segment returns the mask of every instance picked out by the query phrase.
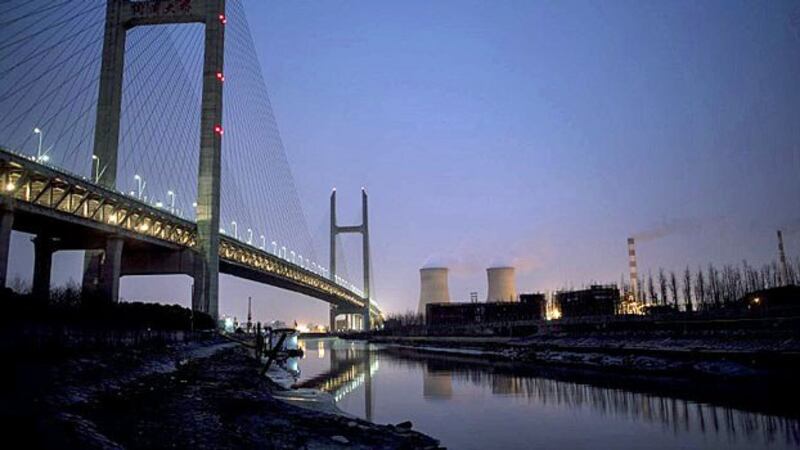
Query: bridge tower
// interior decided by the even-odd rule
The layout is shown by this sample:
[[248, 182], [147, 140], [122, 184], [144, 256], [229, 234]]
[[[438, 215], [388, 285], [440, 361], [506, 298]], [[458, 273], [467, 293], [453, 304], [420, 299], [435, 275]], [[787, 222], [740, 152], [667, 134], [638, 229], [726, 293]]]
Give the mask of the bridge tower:
[[[224, 29], [226, 21], [224, 0], [107, 0], [107, 8], [101, 68], [93, 156], [99, 160], [102, 167], [92, 164], [92, 176], [104, 187], [116, 190], [117, 167], [126, 34], [128, 30], [138, 26], [186, 23], [201, 23], [205, 24], [203, 78], [197, 200], [197, 250], [199, 254], [193, 264], [194, 285], [192, 295], [192, 308], [208, 313], [216, 318], [218, 313], [219, 233], [220, 199], [221, 143], [222, 136]], [[83, 288], [88, 297], [106, 301], [117, 301], [123, 241], [120, 237], [110, 236], [101, 250], [87, 251], [84, 267]]]
[[[336, 282], [336, 237], [338, 234], [351, 233], [359, 233], [362, 237], [362, 251], [364, 307], [361, 313], [363, 318], [362, 323], [364, 331], [369, 331], [371, 326], [370, 319], [370, 268], [369, 245], [368, 210], [368, 197], [365, 188], [362, 188], [362, 222], [360, 225], [348, 226], [338, 226], [336, 218], [336, 190], [334, 188], [331, 194], [330, 201], [330, 279]], [[330, 331], [335, 330], [335, 320], [337, 316], [342, 313], [348, 314], [352, 311], [342, 311], [336, 305], [331, 305], [330, 314]]]

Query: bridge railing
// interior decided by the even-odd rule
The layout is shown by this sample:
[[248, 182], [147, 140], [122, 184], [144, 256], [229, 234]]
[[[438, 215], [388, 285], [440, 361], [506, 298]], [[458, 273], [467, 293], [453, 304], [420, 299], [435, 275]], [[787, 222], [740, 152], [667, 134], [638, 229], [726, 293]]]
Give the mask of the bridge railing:
[[182, 219], [150, 206], [143, 202], [112, 190], [101, 187], [82, 178], [51, 167], [34, 162], [23, 156], [0, 149], [0, 176], [3, 194], [17, 200], [20, 207], [35, 212], [47, 214], [62, 213], [79, 222], [91, 222], [125, 234], [134, 234], [167, 242], [181, 246], [191, 247], [195, 245], [196, 225], [189, 221]]

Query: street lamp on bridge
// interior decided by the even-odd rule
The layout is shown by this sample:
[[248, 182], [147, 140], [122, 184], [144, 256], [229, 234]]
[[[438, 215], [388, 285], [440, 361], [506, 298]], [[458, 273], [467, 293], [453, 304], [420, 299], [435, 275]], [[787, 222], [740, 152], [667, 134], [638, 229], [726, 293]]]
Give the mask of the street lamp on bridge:
[[231, 225], [233, 232], [233, 237], [238, 240], [238, 225], [236, 221], [232, 221], [231, 224]]
[[38, 135], [38, 144], [36, 161], [40, 163], [42, 156], [42, 145], [43, 133], [41, 129], [37, 127], [33, 128], [33, 133]]
[[95, 178], [94, 182], [99, 184], [100, 170], [100, 158], [96, 155], [92, 155], [92, 160], [94, 161], [95, 165]]
[[248, 235], [247, 242], [248, 245], [252, 245], [252, 241], [253, 235], [252, 229], [248, 228], [247, 231]]
[[265, 250], [266, 244], [265, 237], [264, 235], [260, 235], [261, 243], [260, 249], [263, 250]]
[[144, 181], [143, 180], [141, 176], [135, 173], [134, 178], [137, 182], [137, 196], [140, 201], [142, 198], [143, 192], [146, 187], [146, 182]]
[[169, 199], [170, 197], [170, 209], [172, 214], [176, 213], [175, 212], [175, 195], [174, 191], [170, 190], [167, 193]]

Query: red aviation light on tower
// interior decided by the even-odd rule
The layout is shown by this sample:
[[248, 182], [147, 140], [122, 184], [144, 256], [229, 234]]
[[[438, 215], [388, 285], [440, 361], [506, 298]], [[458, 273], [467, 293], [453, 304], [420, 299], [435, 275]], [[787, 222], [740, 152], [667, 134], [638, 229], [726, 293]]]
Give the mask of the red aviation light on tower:
[[224, 132], [223, 128], [221, 125], [217, 124], [214, 128], [214, 132], [219, 135], [222, 136]]
[[225, 80], [224, 74], [222, 72], [218, 72], [216, 73], [216, 77], [220, 82], [224, 82]]
[[219, 14], [219, 19], [222, 24], [225, 25], [227, 22], [226, 16], [223, 14]]

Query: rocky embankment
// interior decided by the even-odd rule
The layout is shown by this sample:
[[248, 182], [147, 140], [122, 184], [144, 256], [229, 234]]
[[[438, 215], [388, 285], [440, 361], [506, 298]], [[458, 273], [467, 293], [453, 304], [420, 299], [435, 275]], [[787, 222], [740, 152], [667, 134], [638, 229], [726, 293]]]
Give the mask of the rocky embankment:
[[405, 426], [382, 426], [353, 418], [301, 408], [284, 403], [272, 395], [278, 387], [260, 375], [258, 365], [240, 345], [217, 338], [201, 342], [192, 342], [151, 349], [133, 349], [59, 358], [39, 359], [33, 356], [16, 362], [1, 394], [3, 423], [8, 427], [6, 439], [18, 437], [29, 446], [36, 448], [273, 448], [277, 449], [322, 448], [402, 449], [437, 448], [438, 442]]

